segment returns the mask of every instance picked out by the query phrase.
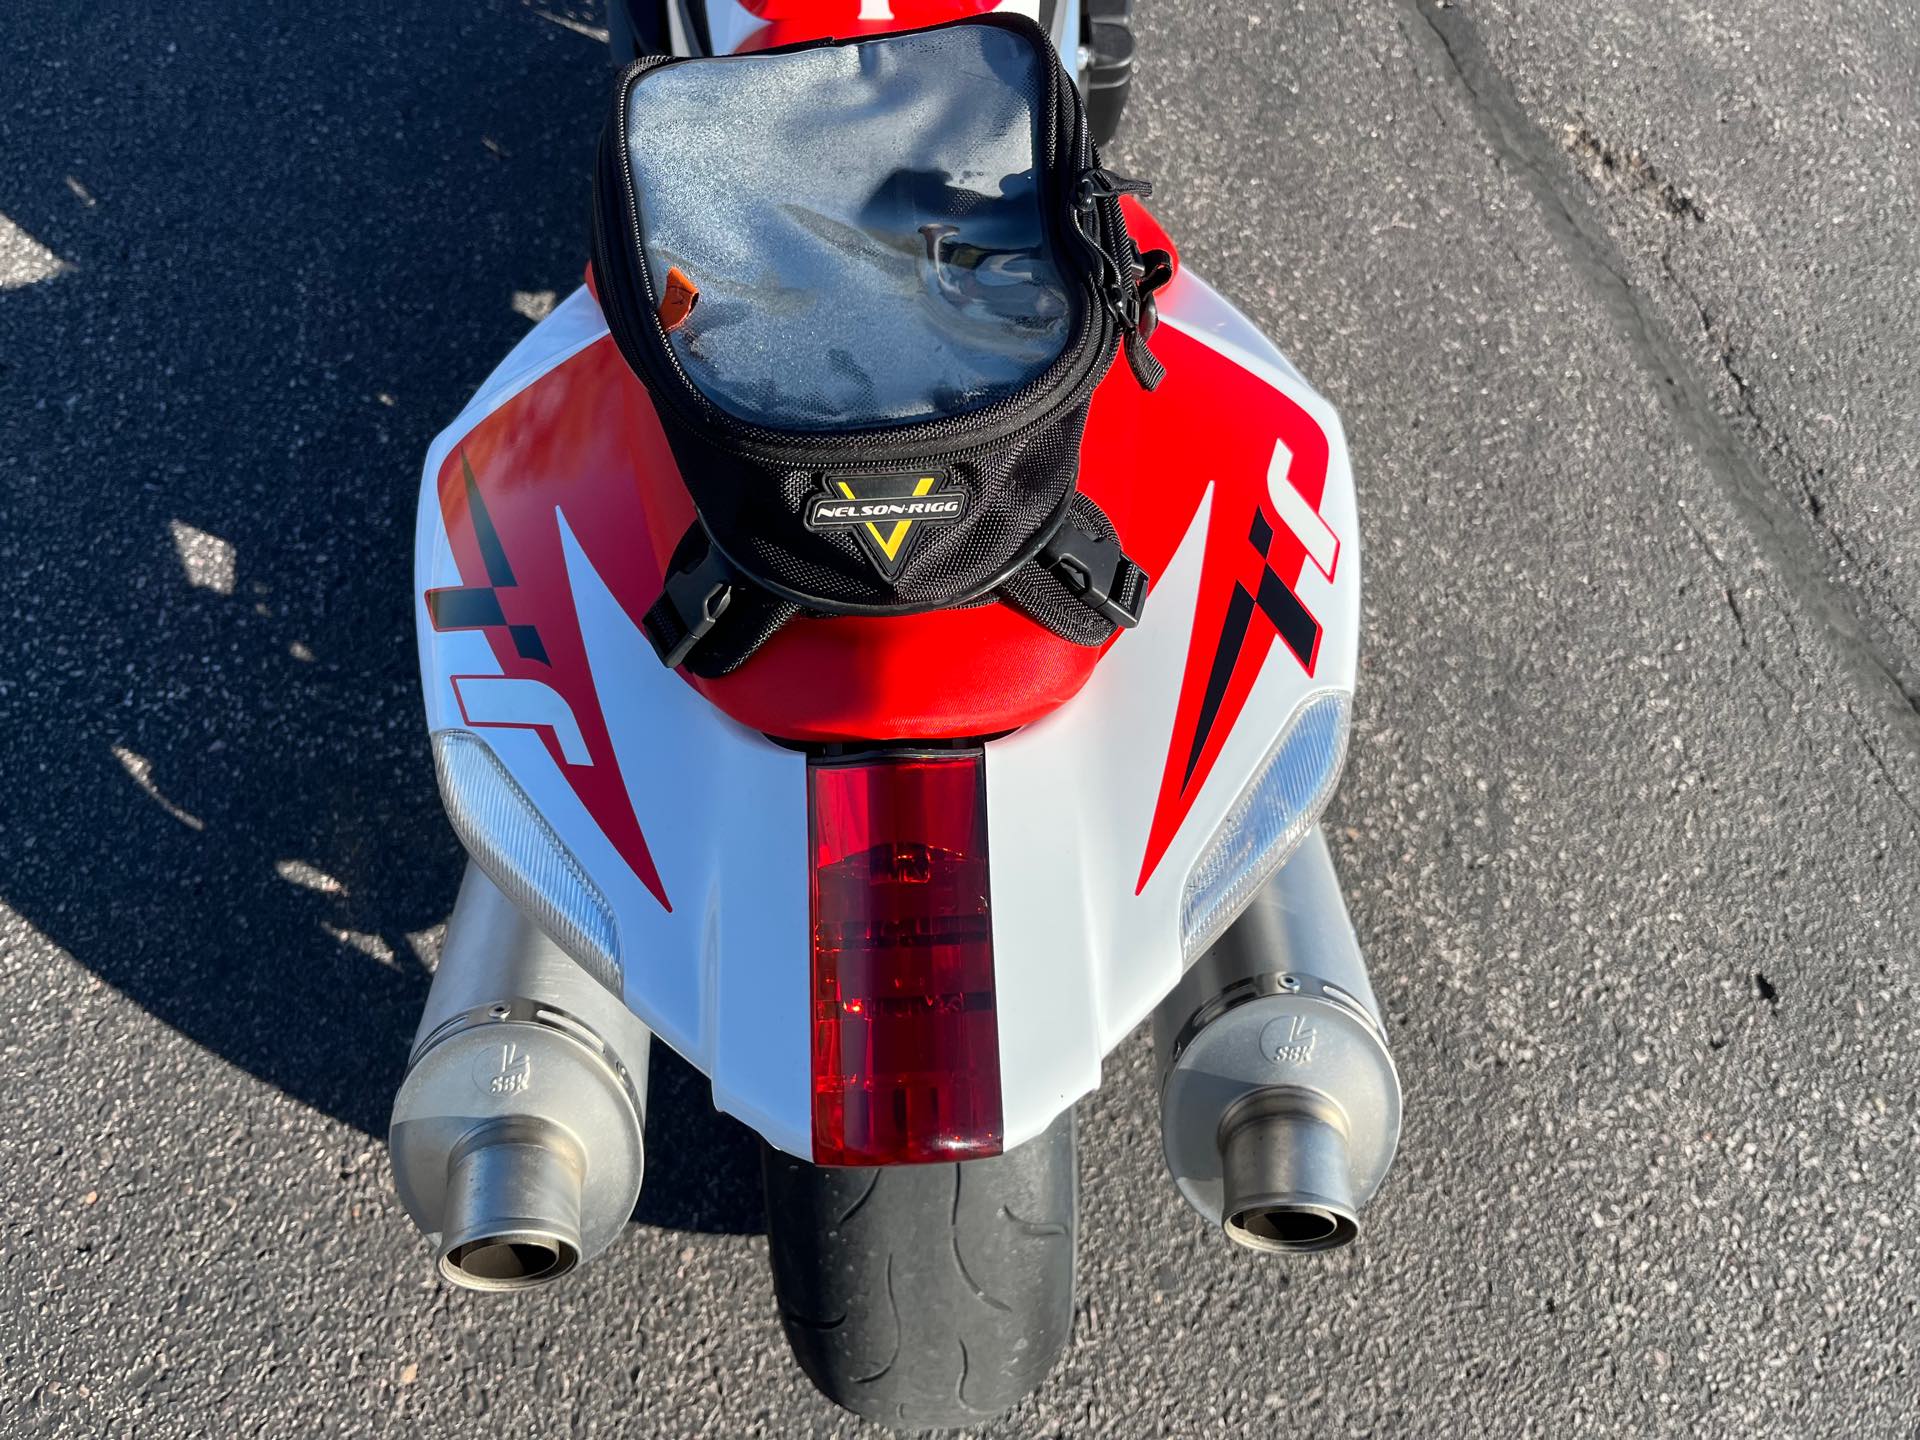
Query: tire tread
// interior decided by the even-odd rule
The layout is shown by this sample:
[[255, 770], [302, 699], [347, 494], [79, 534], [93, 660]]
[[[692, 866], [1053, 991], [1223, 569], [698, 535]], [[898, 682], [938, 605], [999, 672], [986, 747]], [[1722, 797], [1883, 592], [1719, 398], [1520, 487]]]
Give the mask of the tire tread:
[[1030, 1143], [990, 1160], [865, 1170], [821, 1168], [769, 1150], [764, 1159], [770, 1254], [783, 1329], [800, 1365], [826, 1397], [866, 1418], [898, 1426], [938, 1428], [978, 1425], [1011, 1408], [1039, 1385], [1067, 1346], [1072, 1324], [1077, 1195], [1071, 1113]]

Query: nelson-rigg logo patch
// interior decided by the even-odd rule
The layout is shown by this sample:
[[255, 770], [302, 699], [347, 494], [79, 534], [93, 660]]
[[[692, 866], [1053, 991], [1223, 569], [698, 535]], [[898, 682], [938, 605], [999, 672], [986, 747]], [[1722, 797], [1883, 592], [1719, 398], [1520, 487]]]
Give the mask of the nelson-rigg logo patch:
[[966, 514], [970, 498], [963, 489], [949, 484], [950, 476], [942, 470], [854, 476], [828, 476], [824, 493], [812, 498], [803, 520], [809, 529], [819, 532], [851, 530], [880, 572], [890, 580], [898, 575], [915, 542], [929, 530], [954, 523]]

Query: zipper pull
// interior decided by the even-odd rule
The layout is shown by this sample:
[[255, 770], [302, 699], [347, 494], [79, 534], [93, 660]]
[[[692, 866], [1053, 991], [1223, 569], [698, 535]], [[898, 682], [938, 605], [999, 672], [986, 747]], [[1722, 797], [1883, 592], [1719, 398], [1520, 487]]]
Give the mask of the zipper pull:
[[1084, 210], [1093, 206], [1098, 200], [1128, 195], [1144, 199], [1152, 194], [1153, 187], [1150, 181], [1121, 176], [1101, 167], [1094, 167], [1082, 172], [1077, 183], [1076, 192], [1078, 207]]
[[1172, 259], [1167, 251], [1156, 249], [1142, 253], [1135, 249], [1135, 269], [1139, 276], [1132, 291], [1131, 322], [1123, 327], [1123, 343], [1129, 366], [1141, 387], [1150, 392], [1165, 378], [1165, 366], [1154, 356], [1146, 342], [1158, 326], [1158, 314], [1155, 293], [1170, 281], [1173, 274]]
[[1152, 352], [1139, 329], [1135, 327], [1124, 332], [1123, 348], [1129, 367], [1140, 388], [1151, 393], [1167, 375], [1165, 367]]
[[[1154, 251], [1143, 257], [1131, 243], [1126, 244], [1132, 263], [1122, 264], [1106, 246], [1099, 216], [1100, 203], [1128, 195], [1144, 198], [1152, 194], [1152, 182], [1118, 175], [1097, 165], [1080, 173], [1075, 192], [1077, 215], [1094, 224], [1092, 233], [1080, 219], [1075, 222], [1108, 267], [1102, 285], [1107, 305], [1117, 321], [1130, 370], [1143, 390], [1153, 391], [1164, 378], [1166, 371], [1146, 343], [1157, 323], [1157, 309], [1151, 296], [1171, 277], [1171, 266], [1166, 252]], [[1123, 227], [1116, 239], [1126, 240]]]
[[1120, 289], [1108, 292], [1108, 304], [1117, 321], [1124, 352], [1133, 375], [1143, 390], [1153, 391], [1165, 376], [1165, 369], [1147, 345], [1147, 338], [1157, 326], [1157, 311], [1150, 293], [1145, 291], [1129, 278]]

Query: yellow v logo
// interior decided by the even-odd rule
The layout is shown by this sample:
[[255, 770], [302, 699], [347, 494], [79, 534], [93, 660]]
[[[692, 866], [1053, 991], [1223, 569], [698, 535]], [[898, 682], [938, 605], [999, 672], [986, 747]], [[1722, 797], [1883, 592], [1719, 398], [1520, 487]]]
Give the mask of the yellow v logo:
[[890, 579], [898, 575], [910, 550], [913, 537], [919, 530], [955, 522], [966, 513], [969, 498], [963, 489], [944, 487], [949, 476], [943, 471], [875, 475], [828, 476], [827, 493], [813, 497], [804, 518], [807, 527], [816, 531], [852, 530], [881, 573]]
[[[881, 523], [869, 520], [864, 523], [864, 529], [887, 563], [897, 568], [901, 550], [913, 523], [913, 519], [900, 519], [887, 523], [884, 533]], [[910, 497], [921, 497], [931, 494], [938, 477], [928, 476], [917, 478]], [[834, 483], [847, 500], [859, 500], [876, 498], [870, 494], [864, 496], [856, 493], [854, 481], [841, 480]]]

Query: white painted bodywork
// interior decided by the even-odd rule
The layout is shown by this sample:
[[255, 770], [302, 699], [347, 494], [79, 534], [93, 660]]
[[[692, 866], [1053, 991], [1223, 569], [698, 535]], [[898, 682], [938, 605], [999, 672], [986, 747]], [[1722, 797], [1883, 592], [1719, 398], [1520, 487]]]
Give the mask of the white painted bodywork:
[[[1267, 479], [1280, 511], [1313, 517], [1299, 532], [1314, 560], [1305, 567], [1296, 593], [1325, 626], [1318, 666], [1310, 678], [1276, 645], [1194, 806], [1142, 892], [1134, 892], [1169, 745], [1191, 636], [1211, 492], [1153, 593], [1140, 626], [1120, 637], [1081, 694], [1050, 716], [986, 747], [995, 956], [1005, 1137], [1009, 1147], [1036, 1135], [1067, 1106], [1099, 1085], [1101, 1059], [1173, 988], [1183, 971], [1179, 913], [1186, 875], [1297, 709], [1311, 694], [1354, 689], [1360, 598], [1357, 528], [1350, 468], [1337, 415], [1239, 312], [1189, 274], [1161, 319], [1252, 371], [1308, 411], [1329, 437], [1328, 473], [1320, 510], [1315, 516], [1286, 481], [1282, 449]], [[1346, 538], [1333, 581], [1318, 566], [1325, 531]]]
[[[561, 775], [536, 726], [569, 743], [551, 691], [507, 681], [480, 632], [433, 630], [423, 593], [461, 583], [437, 500], [437, 475], [456, 442], [515, 394], [607, 333], [596, 302], [580, 289], [523, 339], [428, 452], [416, 540], [416, 618], [429, 729], [472, 729], [495, 753], [614, 909], [626, 1002], [652, 1030], [712, 1079], [715, 1102], [787, 1152], [811, 1154], [810, 957], [805, 756], [737, 725], [661, 664], [561, 519], [567, 572], [595, 686], [640, 826], [675, 907], [667, 912], [636, 878]], [[1324, 498], [1310, 524], [1286, 480], [1284, 449], [1268, 474], [1277, 507], [1309, 548], [1298, 596], [1325, 626], [1316, 673], [1311, 679], [1276, 645], [1187, 818], [1143, 891], [1134, 894], [1186, 667], [1211, 489], [1153, 594], [1141, 626], [1120, 636], [1081, 694], [1050, 716], [986, 747], [996, 988], [1006, 1145], [1030, 1138], [1099, 1082], [1101, 1060], [1175, 984], [1181, 974], [1180, 900], [1188, 871], [1299, 705], [1313, 693], [1353, 690], [1359, 618], [1358, 534], [1347, 454], [1336, 415], [1239, 313], [1188, 274], [1161, 319], [1233, 360], [1304, 407], [1328, 435], [1330, 454]]]
[[500, 676], [500, 667], [481, 632], [433, 630], [422, 598], [427, 590], [461, 583], [437, 500], [436, 476], [455, 443], [514, 394], [607, 333], [597, 302], [581, 288], [527, 335], [429, 451], [424, 473], [416, 543], [416, 618], [429, 729], [473, 728], [529, 796], [615, 911], [626, 1002], [655, 1033], [712, 1078], [716, 1104], [788, 1151], [807, 1155], [811, 1142], [807, 993], [810, 965], [804, 757], [733, 723], [660, 663], [642, 634], [609, 592], [561, 518], [568, 573], [594, 682], [635, 813], [675, 909], [663, 910], [600, 830], [556, 766], [536, 727], [554, 723], [553, 697], [496, 678], [485, 725], [473, 713], [475, 677]]

